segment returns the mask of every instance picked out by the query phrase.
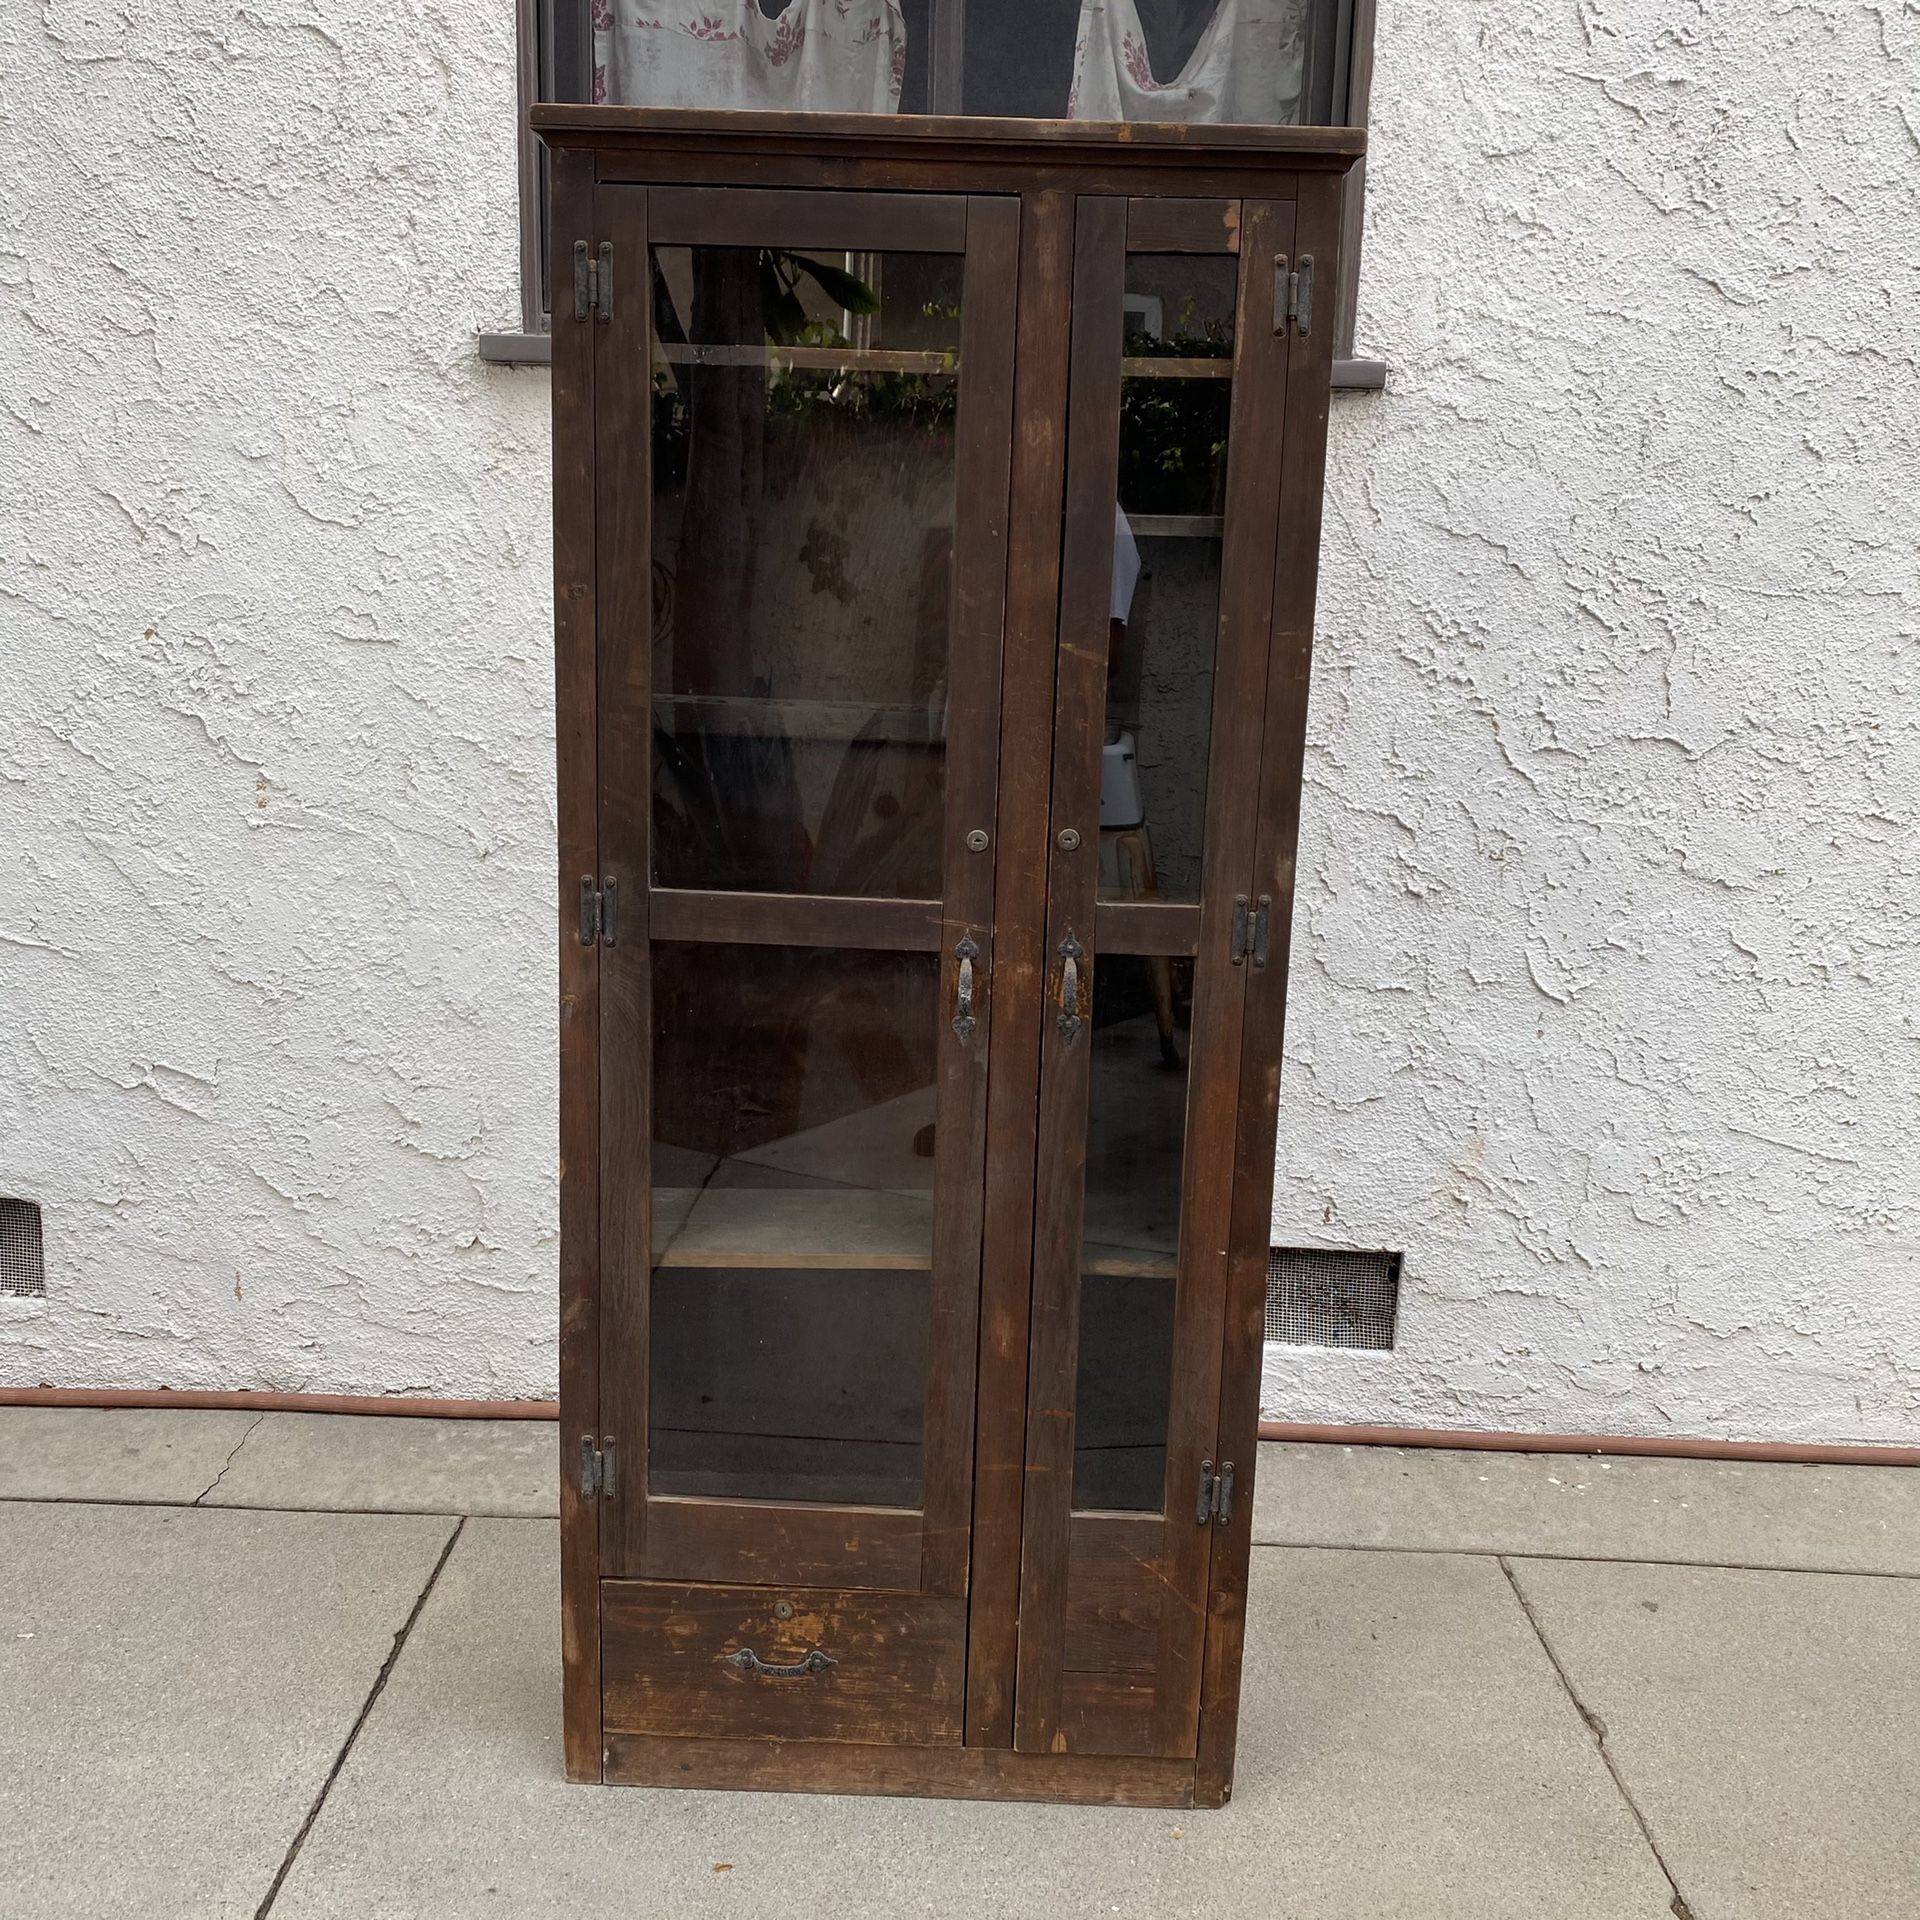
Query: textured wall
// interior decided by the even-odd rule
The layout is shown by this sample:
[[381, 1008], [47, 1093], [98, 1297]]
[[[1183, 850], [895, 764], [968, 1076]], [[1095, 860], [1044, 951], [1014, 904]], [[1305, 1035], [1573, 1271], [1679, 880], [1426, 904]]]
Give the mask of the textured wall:
[[1386, 398], [1336, 403], [1275, 1238], [1407, 1249], [1399, 1347], [1390, 1357], [1270, 1350], [1265, 1405], [1284, 1417], [1476, 1427], [1920, 1439], [1920, 960], [1920, 699], [1915, 497], [1920, 497], [1920, 9], [1887, 4], [1568, 0], [1548, 6], [1382, 0], [1362, 342], [1397, 368]]
[[[1337, 400], [1277, 1218], [1278, 1237], [1408, 1249], [1401, 1341], [1393, 1356], [1273, 1355], [1267, 1408], [1289, 1418], [1911, 1441], [1920, 1427], [1919, 1157], [1906, 1148], [1916, 1075], [1916, 336], [1920, 139], [1913, 7], [1383, 2], [1362, 346], [1395, 362], [1392, 393]], [[333, 0], [129, 7], [20, 0], [0, 14], [9, 193], [0, 224], [0, 1187], [46, 1203], [50, 1299], [0, 1303], [0, 1380], [498, 1394], [552, 1391], [554, 1207], [545, 379], [478, 365], [471, 336], [516, 314], [511, 11]]]
[[0, 11], [9, 191], [0, 221], [0, 434], [6, 690], [0, 745], [0, 1189], [44, 1201], [51, 1283], [45, 1306], [0, 1301], [0, 1379], [536, 1394], [553, 1381], [555, 1234], [551, 710], [544, 377], [482, 368], [472, 338], [517, 310], [512, 9], [276, 0], [125, 7], [52, 0]]

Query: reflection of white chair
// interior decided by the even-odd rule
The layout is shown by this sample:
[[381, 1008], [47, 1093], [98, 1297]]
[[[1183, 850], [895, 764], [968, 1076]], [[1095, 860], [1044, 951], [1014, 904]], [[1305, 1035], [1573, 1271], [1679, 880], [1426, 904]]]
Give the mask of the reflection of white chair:
[[[1118, 739], [1104, 748], [1100, 814], [1101, 886], [1113, 896], [1131, 900], [1158, 900], [1159, 894], [1151, 844], [1137, 777], [1134, 735], [1123, 731]], [[1153, 955], [1146, 960], [1163, 1062], [1178, 1066], [1170, 959]]]

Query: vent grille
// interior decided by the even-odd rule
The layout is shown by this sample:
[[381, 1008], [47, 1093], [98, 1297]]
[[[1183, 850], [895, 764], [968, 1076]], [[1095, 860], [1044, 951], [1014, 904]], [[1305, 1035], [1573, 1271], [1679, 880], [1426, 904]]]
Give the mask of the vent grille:
[[1388, 1350], [1394, 1346], [1402, 1254], [1396, 1251], [1349, 1251], [1310, 1247], [1278, 1247], [1271, 1249], [1264, 1333], [1268, 1343], [1325, 1347]]
[[0, 1295], [36, 1296], [45, 1294], [45, 1278], [41, 1210], [36, 1203], [20, 1199], [0, 1198]]

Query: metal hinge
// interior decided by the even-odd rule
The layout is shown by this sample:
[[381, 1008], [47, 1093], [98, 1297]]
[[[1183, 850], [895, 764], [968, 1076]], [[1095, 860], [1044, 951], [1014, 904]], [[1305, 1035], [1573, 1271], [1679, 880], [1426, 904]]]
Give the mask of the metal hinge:
[[1310, 334], [1312, 318], [1314, 263], [1311, 254], [1301, 256], [1290, 272], [1288, 255], [1278, 253], [1274, 259], [1274, 333], [1283, 334], [1290, 321], [1302, 337]]
[[1245, 895], [1235, 896], [1230, 942], [1230, 962], [1237, 967], [1250, 957], [1256, 966], [1264, 968], [1269, 959], [1272, 897], [1262, 894], [1256, 903], [1250, 903]]
[[1196, 1498], [1196, 1523], [1202, 1525], [1212, 1523], [1224, 1526], [1231, 1524], [1233, 1507], [1234, 1463], [1222, 1460], [1217, 1466], [1211, 1459], [1202, 1459]]
[[580, 881], [579, 938], [581, 946], [590, 947], [597, 942], [609, 947], [616, 945], [617, 927], [617, 882], [610, 875], [597, 887], [593, 875], [582, 875]]
[[583, 1435], [581, 1442], [581, 1471], [580, 1490], [583, 1498], [613, 1498], [615, 1493], [615, 1441], [610, 1436], [597, 1446], [593, 1435]]
[[601, 321], [610, 320], [613, 309], [613, 288], [612, 243], [601, 242], [595, 255], [585, 240], [574, 242], [574, 308], [576, 321], [584, 321], [591, 315]]

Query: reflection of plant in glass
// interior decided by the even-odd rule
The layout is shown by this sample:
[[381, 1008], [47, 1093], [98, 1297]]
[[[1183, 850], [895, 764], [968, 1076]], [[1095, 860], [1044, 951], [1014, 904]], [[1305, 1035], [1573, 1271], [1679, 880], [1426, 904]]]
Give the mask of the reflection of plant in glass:
[[[1220, 512], [1224, 496], [1225, 457], [1232, 383], [1225, 379], [1136, 376], [1123, 380], [1120, 413], [1119, 497], [1126, 511], [1146, 514], [1207, 514]], [[1231, 322], [1197, 324], [1194, 303], [1190, 297], [1165, 337], [1129, 331], [1122, 350], [1129, 359], [1231, 359], [1234, 349]]]

